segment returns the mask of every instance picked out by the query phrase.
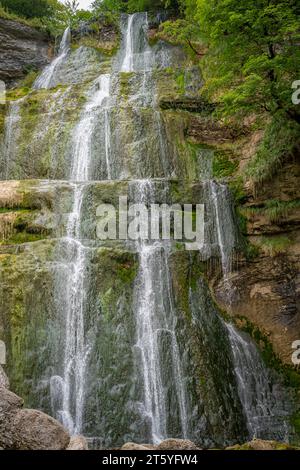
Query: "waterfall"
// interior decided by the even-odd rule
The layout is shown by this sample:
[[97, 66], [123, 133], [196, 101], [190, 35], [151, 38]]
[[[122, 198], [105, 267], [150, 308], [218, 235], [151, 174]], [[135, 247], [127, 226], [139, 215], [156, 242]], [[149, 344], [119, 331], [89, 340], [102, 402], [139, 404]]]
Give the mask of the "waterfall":
[[69, 216], [67, 226], [67, 235], [63, 242], [65, 246], [67, 269], [68, 274], [65, 288], [65, 300], [66, 312], [61, 312], [66, 315], [65, 344], [63, 367], [63, 377], [54, 376], [51, 380], [52, 403], [60, 402], [57, 395], [62, 394], [61, 407], [57, 413], [62, 422], [72, 434], [82, 433], [86, 388], [86, 372], [90, 350], [90, 345], [86, 339], [85, 328], [86, 295], [87, 291], [86, 287], [88, 248], [81, 242], [81, 232], [82, 206], [86, 184], [90, 179], [90, 167], [92, 156], [92, 143], [97, 119], [104, 111], [105, 119], [105, 141], [107, 172], [110, 176], [109, 146], [109, 130], [107, 109], [103, 109], [105, 100], [109, 97], [110, 83], [110, 75], [106, 74], [99, 77], [95, 82], [83, 112], [73, 134], [72, 151], [73, 165], [71, 173], [71, 179], [74, 191], [73, 209]]
[[237, 246], [237, 232], [235, 223], [236, 223], [233, 213], [230, 193], [227, 186], [221, 183], [217, 183], [211, 179], [209, 182], [210, 194], [210, 198], [212, 201], [214, 208], [214, 213], [218, 244], [220, 252], [223, 275], [226, 281], [232, 269], [232, 259], [234, 252], [234, 250]]
[[20, 115], [20, 105], [24, 99], [22, 97], [21, 99], [11, 102], [9, 107], [9, 111], [7, 116], [5, 120], [4, 155], [3, 168], [3, 174], [5, 179], [9, 179], [10, 167], [11, 163], [13, 159], [15, 153], [17, 136], [18, 132], [18, 125], [21, 118]]
[[63, 62], [68, 55], [70, 49], [71, 31], [68, 26], [64, 32], [60, 45], [59, 50], [59, 55], [45, 68], [40, 76], [36, 80], [33, 86], [34, 89], [48, 89], [55, 85], [55, 75], [58, 70]]
[[94, 83], [92, 95], [86, 105], [79, 122], [75, 129], [73, 136], [73, 159], [72, 180], [79, 181], [89, 181], [89, 172], [92, 155], [92, 146], [91, 146], [97, 119], [100, 113], [104, 113], [105, 123], [104, 132], [105, 151], [108, 179], [110, 179], [111, 170], [110, 165], [110, 142], [109, 119], [109, 114], [107, 108], [103, 108], [105, 100], [109, 97], [110, 89], [110, 74], [106, 74], [100, 76]]
[[122, 72], [135, 72], [140, 71], [144, 72], [151, 69], [154, 60], [153, 58], [151, 49], [146, 39], [145, 33], [148, 29], [148, 17], [147, 13], [136, 13], [127, 17], [127, 21], [124, 47], [125, 55], [120, 70]]
[[[60, 220], [59, 233], [53, 258], [55, 274], [54, 318], [49, 319], [49, 329], [55, 339], [43, 380], [50, 388], [51, 412], [74, 434], [81, 433], [109, 448], [117, 447], [127, 440], [157, 443], [166, 438], [189, 438], [207, 447], [235, 442], [248, 431], [250, 436], [273, 436], [281, 438], [280, 431], [285, 420], [280, 394], [275, 393], [271, 376], [265, 366], [254, 343], [230, 324], [223, 321], [212, 299], [196, 254], [183, 253], [177, 243], [139, 239], [132, 243], [97, 241], [95, 232], [96, 206], [101, 203], [115, 203], [119, 195], [127, 195], [136, 203], [144, 204], [181, 202], [206, 203], [205, 247], [200, 254], [202, 260], [220, 259], [224, 284], [228, 293], [227, 308], [233, 295], [231, 278], [233, 267], [232, 259], [239, 243], [232, 202], [227, 184], [212, 181], [212, 158], [203, 158], [202, 181], [183, 183], [186, 173], [184, 167], [197, 166], [184, 156], [182, 161], [172, 154], [168, 136], [172, 134], [164, 124], [175, 127], [179, 114], [167, 116], [159, 109], [158, 95], [169, 91], [156, 85], [157, 77], [166, 76], [159, 69], [170, 65], [169, 46], [159, 43], [151, 48], [147, 40], [148, 19], [146, 12], [121, 17], [122, 41], [120, 54], [110, 63], [99, 58], [90, 77], [68, 87], [41, 94], [46, 96], [46, 104], [53, 99], [48, 116], [37, 123], [31, 145], [39, 141], [44, 126], [50, 126], [50, 120], [60, 119], [59, 125], [54, 121], [53, 140], [67, 142], [57, 147], [65, 158], [67, 171], [60, 173], [63, 187], [54, 202], [61, 198], [56, 216]], [[34, 89], [54, 87], [70, 55], [70, 75], [75, 69], [70, 48], [70, 29], [66, 28], [58, 55], [35, 82]], [[5, 171], [8, 178], [16, 144], [16, 135], [20, 114], [20, 100], [11, 104], [6, 122], [5, 153]], [[48, 388], [39, 402], [41, 408], [47, 410], [49, 395]], [[69, 97], [74, 109], [66, 109], [67, 118], [62, 117], [62, 110]], [[26, 166], [26, 160], [18, 155], [16, 167]], [[45, 155], [45, 168], [53, 155]], [[59, 167], [64, 159], [58, 159], [52, 164]], [[79, 89], [81, 106], [76, 102]]]
[[280, 391], [276, 392], [270, 376], [255, 345], [248, 339], [244, 338], [240, 332], [231, 324], [226, 323], [234, 360], [235, 373], [237, 379], [239, 395], [247, 421], [248, 430], [251, 438], [263, 438], [266, 432], [271, 433], [273, 438], [279, 440], [286, 438], [285, 434], [287, 414], [284, 408], [282, 395], [280, 397]]
[[133, 43], [132, 26], [134, 21], [135, 15], [129, 15], [128, 18], [126, 39], [125, 46], [125, 55], [123, 63], [121, 69], [121, 71], [125, 72], [129, 72], [133, 71]]
[[[285, 412], [283, 411], [282, 398], [275, 394], [273, 381], [255, 345], [231, 324], [225, 323], [232, 352], [234, 369], [238, 387], [238, 391], [250, 437], [264, 437], [268, 427], [271, 431], [273, 438], [281, 440], [285, 436], [280, 434], [280, 429], [285, 428], [286, 424]], [[232, 299], [235, 294], [233, 285], [230, 278], [232, 270], [232, 258], [235, 249], [238, 245], [236, 225], [233, 213], [230, 194], [226, 185], [209, 180], [210, 193], [215, 213], [216, 230], [221, 259], [225, 296], [227, 307], [230, 311]]]
[[[168, 387], [175, 391], [178, 403], [182, 437], [186, 438], [188, 434], [188, 419], [186, 390], [183, 382], [179, 349], [176, 336], [176, 319], [172, 297], [170, 276], [168, 264], [168, 248], [165, 243], [149, 243], [140, 239], [137, 243], [137, 250], [139, 254], [140, 266], [135, 289], [135, 302], [137, 337], [135, 348], [138, 359], [137, 368], [141, 370], [143, 380], [144, 398], [141, 409], [146, 419], [150, 420], [150, 438], [155, 444], [173, 434], [168, 423], [170, 411], [167, 406], [167, 400], [166, 391]], [[154, 184], [149, 180], [133, 182], [134, 198], [136, 203], [150, 204], [154, 202]], [[165, 371], [162, 367], [165, 355], [171, 356]]]

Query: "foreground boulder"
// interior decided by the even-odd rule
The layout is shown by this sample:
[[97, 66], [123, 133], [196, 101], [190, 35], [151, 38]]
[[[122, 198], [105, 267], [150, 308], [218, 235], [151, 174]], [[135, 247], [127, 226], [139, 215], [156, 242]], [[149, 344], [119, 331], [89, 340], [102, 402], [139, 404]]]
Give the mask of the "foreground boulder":
[[1, 365], [0, 366], [0, 387], [9, 388], [9, 382], [8, 378], [5, 373]]
[[69, 444], [66, 450], [71, 450], [75, 451], [82, 450], [88, 450], [88, 444], [86, 440], [83, 436], [78, 436], [80, 435], [71, 437]]
[[144, 450], [142, 451], [156, 450], [156, 447], [154, 446], [149, 445], [145, 444], [137, 444], [132, 442], [128, 442], [122, 446], [121, 450]]
[[254, 439], [251, 441], [241, 445], [237, 445], [226, 448], [226, 450], [256, 450], [254, 451], [262, 450], [266, 451], [267, 450], [297, 450], [297, 448], [289, 445], [289, 444], [279, 442], [275, 441], [266, 440], [258, 439]]
[[[59, 450], [66, 449], [70, 441], [70, 436], [63, 426], [56, 420], [42, 412], [37, 410], [23, 409], [23, 400], [4, 386], [0, 386], [0, 448], [11, 450]], [[2, 369], [0, 372], [1, 384], [8, 384]]]
[[123, 445], [121, 450], [202, 450], [193, 443], [193, 442], [189, 440], [175, 439], [168, 439], [163, 441], [158, 445], [138, 444], [130, 442]]
[[200, 450], [200, 448], [196, 446], [193, 442], [189, 440], [175, 439], [168, 439], [163, 441], [157, 446], [157, 450]]
[[28, 409], [23, 409], [16, 412], [13, 417], [12, 422], [14, 430], [14, 448], [20, 450], [62, 450], [66, 448], [70, 441], [70, 436], [63, 426], [57, 421], [51, 417], [40, 411]]

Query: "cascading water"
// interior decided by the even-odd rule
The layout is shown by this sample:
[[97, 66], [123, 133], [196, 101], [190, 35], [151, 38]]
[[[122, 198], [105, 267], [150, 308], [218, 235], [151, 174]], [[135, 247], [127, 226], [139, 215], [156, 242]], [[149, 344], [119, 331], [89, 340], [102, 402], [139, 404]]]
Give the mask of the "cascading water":
[[46, 89], [50, 88], [54, 85], [55, 87], [55, 75], [57, 71], [65, 60], [68, 54], [70, 49], [70, 45], [71, 35], [70, 26], [64, 32], [60, 45], [59, 50], [59, 55], [47, 66], [39, 77], [38, 77], [33, 86], [34, 89]]
[[5, 161], [3, 161], [3, 174], [5, 179], [9, 179], [10, 164], [13, 159], [15, 149], [18, 130], [18, 126], [20, 119], [20, 105], [23, 99], [14, 101], [10, 104], [9, 111], [6, 119], [5, 120], [5, 129], [4, 150], [3, 154], [5, 157]]
[[[106, 121], [106, 109], [102, 110], [105, 99], [109, 97], [110, 81], [110, 75], [102, 75], [94, 82], [92, 90], [78, 124], [75, 128], [74, 133], [72, 149], [73, 165], [71, 175], [71, 179], [74, 191], [73, 209], [69, 216], [67, 227], [67, 236], [64, 240], [67, 266], [67, 286], [65, 286], [66, 298], [64, 305], [66, 306], [66, 321], [63, 377], [54, 376], [51, 380], [52, 385], [51, 389], [53, 393], [52, 403], [59, 402], [58, 394], [62, 394], [61, 409], [55, 410], [63, 423], [71, 432], [76, 434], [82, 432], [85, 395], [85, 377], [90, 348], [85, 336], [85, 331], [86, 279], [88, 249], [81, 241], [81, 232], [82, 206], [85, 189], [85, 183], [90, 180], [90, 171], [92, 142], [95, 131], [95, 124], [100, 113], [105, 113]], [[107, 172], [110, 175], [109, 148], [108, 138], [109, 140], [108, 126], [105, 125], [105, 137]]]
[[104, 102], [109, 96], [110, 90], [110, 74], [102, 75], [95, 81], [92, 94], [86, 105], [80, 120], [74, 131], [74, 139], [72, 152], [73, 156], [73, 166], [71, 179], [77, 181], [88, 181], [90, 178], [89, 172], [92, 154], [92, 141], [94, 134], [96, 123], [100, 113], [104, 113], [105, 121], [105, 133], [104, 137], [106, 161], [108, 177], [109, 177], [111, 171], [110, 167], [109, 150], [109, 142], [110, 138], [109, 131], [109, 123], [107, 109], [103, 108]]
[[220, 252], [223, 275], [226, 280], [232, 269], [232, 260], [237, 243], [237, 232], [231, 202], [229, 191], [226, 185], [211, 180], [208, 182], [209, 186], [210, 198], [213, 204], [217, 237]]
[[284, 397], [280, 390], [276, 390], [269, 373], [266, 368], [255, 345], [248, 339], [244, 338], [232, 324], [225, 324], [229, 333], [229, 337], [234, 359], [235, 372], [237, 380], [240, 399], [242, 403], [244, 412], [246, 417], [248, 430], [251, 438], [263, 438], [266, 432], [272, 434], [272, 438], [279, 440], [287, 439], [286, 433], [288, 412], [284, 407]]
[[151, 69], [154, 63], [154, 58], [150, 47], [145, 37], [145, 33], [148, 28], [148, 18], [147, 13], [136, 13], [127, 17], [127, 21], [125, 37], [125, 44], [124, 49], [125, 53], [120, 71], [123, 72], [139, 72], [137, 71], [145, 72]]
[[[121, 445], [125, 440], [157, 442], [168, 437], [186, 437], [208, 446], [235, 442], [247, 433], [264, 437], [272, 435], [265, 427], [274, 425], [274, 435], [279, 438], [284, 414], [275, 403], [271, 380], [253, 343], [221, 319], [209, 295], [209, 290], [198, 269], [193, 272], [194, 256], [179, 251], [173, 243], [138, 240], [133, 244], [98, 242], [92, 233], [95, 222], [95, 208], [100, 201], [115, 202], [120, 187], [136, 203], [171, 202], [181, 194], [172, 178], [180, 167], [172, 166], [176, 158], [171, 154], [163, 114], [158, 105], [155, 70], [169, 66], [169, 46], [162, 44], [150, 48], [147, 40], [148, 14], [140, 13], [121, 18], [123, 37], [120, 54], [113, 60], [109, 72], [107, 64], [99, 62], [89, 85], [84, 81], [85, 105], [65, 126], [70, 128], [65, 149], [68, 172], [62, 173], [61, 179], [69, 178], [69, 183], [61, 183], [68, 202], [60, 202], [65, 237], [57, 241], [55, 265], [56, 278], [54, 331], [60, 336], [44, 382], [49, 382], [53, 415], [59, 418], [71, 432], [98, 437], [101, 446], [109, 448]], [[208, 169], [202, 173], [203, 181], [196, 184], [200, 201], [206, 204], [207, 212], [205, 248], [200, 254], [205, 261], [220, 257], [224, 280], [229, 288], [234, 254], [237, 243], [237, 231], [227, 185], [210, 180]], [[35, 88], [50, 88], [56, 84], [56, 74], [69, 57], [69, 31], [66, 29], [58, 56], [36, 81]], [[15, 101], [6, 124], [6, 168], [13, 151], [14, 129], [18, 128], [19, 106]], [[35, 137], [36, 142], [42, 127], [40, 122]], [[58, 136], [62, 135], [62, 121], [58, 127]], [[55, 99], [57, 90], [53, 90], [48, 94]], [[74, 91], [70, 84], [70, 97]]]
[[[172, 297], [171, 286], [169, 275], [167, 247], [165, 243], [149, 243], [143, 240], [138, 240], [137, 245], [140, 261], [140, 266], [136, 284], [135, 301], [137, 340], [135, 348], [138, 360], [137, 369], [141, 368], [143, 380], [144, 398], [141, 409], [142, 413], [150, 423], [150, 439], [156, 444], [173, 433], [169, 423], [169, 412], [167, 398], [167, 389], [176, 390], [182, 436], [187, 438], [188, 430], [188, 417], [186, 391], [182, 376], [179, 349], [176, 336], [176, 319]], [[149, 179], [133, 182], [134, 197], [135, 203], [148, 204], [154, 203], [154, 185]], [[167, 366], [168, 374], [162, 368], [163, 358], [166, 354], [171, 358]]]
[[[281, 434], [281, 430], [286, 428], [286, 415], [283, 404], [284, 400], [280, 393], [276, 394], [273, 389], [274, 385], [271, 377], [263, 362], [257, 349], [250, 339], [245, 337], [231, 324], [225, 323], [231, 347], [239, 394], [245, 416], [250, 437], [264, 437], [267, 428], [272, 429], [273, 439], [284, 439], [285, 436]], [[235, 294], [230, 278], [232, 271], [232, 261], [235, 249], [238, 245], [236, 226], [231, 203], [231, 198], [227, 186], [209, 180], [209, 191], [214, 208], [217, 239], [221, 258], [224, 288], [228, 309], [230, 309], [232, 298]]]

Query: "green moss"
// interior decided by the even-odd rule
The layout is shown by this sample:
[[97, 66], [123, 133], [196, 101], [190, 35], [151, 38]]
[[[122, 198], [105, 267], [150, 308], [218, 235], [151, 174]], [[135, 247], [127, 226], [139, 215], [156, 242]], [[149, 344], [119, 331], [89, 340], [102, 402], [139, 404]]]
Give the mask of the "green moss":
[[251, 160], [246, 169], [245, 176], [247, 178], [251, 178], [255, 184], [260, 185], [274, 176], [280, 168], [283, 161], [293, 156], [298, 139], [300, 126], [296, 122], [286, 119], [285, 115], [279, 116], [278, 116], [267, 126], [264, 138], [254, 158]]
[[[23, 207], [0, 207], [0, 213], [4, 213], [17, 212], [27, 212], [27, 209]], [[30, 209], [29, 207], [28, 209]]]
[[213, 177], [218, 178], [222, 178], [226, 177], [231, 176], [237, 171], [238, 167], [238, 161], [234, 161], [229, 158], [228, 154], [220, 152], [215, 152], [215, 156], [214, 156], [212, 168], [213, 168]]
[[12, 89], [7, 92], [6, 97], [8, 101], [14, 101], [24, 97], [24, 96], [28, 95], [30, 91], [30, 87], [24, 86], [22, 87]]
[[274, 235], [276, 236], [268, 236], [270, 237], [264, 236], [259, 238], [257, 242], [259, 247], [270, 256], [276, 256], [285, 253], [287, 249], [292, 243], [289, 237], [285, 236], [280, 236]]
[[138, 267], [137, 262], [133, 262], [132, 256], [133, 255], [125, 251], [114, 249], [106, 248], [102, 248], [99, 250], [99, 254], [101, 257], [101, 262], [106, 265], [108, 270], [112, 272], [111, 276], [124, 283], [128, 284], [132, 283], [136, 276]]
[[8, 245], [19, 244], [34, 242], [44, 239], [45, 237], [44, 235], [35, 233], [30, 233], [23, 231], [25, 232], [19, 232], [12, 235], [8, 240], [0, 242], [0, 246], [2, 244]]
[[33, 84], [35, 81], [39, 73], [39, 71], [37, 70], [30, 70], [26, 76], [21, 82], [21, 88], [24, 88], [31, 89]]
[[230, 181], [228, 184], [230, 190], [236, 205], [237, 206], [244, 203], [247, 199], [247, 196], [245, 191], [242, 177], [237, 177]]
[[176, 82], [178, 89], [179, 93], [185, 94], [185, 76], [184, 72], [181, 72], [177, 74], [176, 78]]
[[135, 75], [131, 72], [127, 73], [128, 72], [121, 72], [119, 76], [120, 76], [120, 94], [122, 98], [126, 98], [129, 96], [130, 92], [130, 82], [131, 78]]
[[267, 217], [270, 223], [277, 223], [283, 220], [296, 209], [300, 207], [300, 200], [298, 199], [290, 201], [283, 201], [273, 199], [275, 200], [270, 200], [266, 201], [263, 205], [257, 206], [253, 206], [245, 208], [244, 212], [249, 215], [256, 214], [261, 215]]
[[299, 437], [300, 439], [300, 412], [296, 413], [292, 416], [291, 421], [290, 421], [295, 430], [296, 433]]
[[108, 57], [111, 57], [117, 53], [119, 46], [119, 41], [111, 42], [102, 42], [94, 36], [87, 36], [82, 38], [77, 42], [72, 44], [72, 49], [76, 49], [80, 47], [81, 46], [89, 47], [94, 49], [98, 52]]

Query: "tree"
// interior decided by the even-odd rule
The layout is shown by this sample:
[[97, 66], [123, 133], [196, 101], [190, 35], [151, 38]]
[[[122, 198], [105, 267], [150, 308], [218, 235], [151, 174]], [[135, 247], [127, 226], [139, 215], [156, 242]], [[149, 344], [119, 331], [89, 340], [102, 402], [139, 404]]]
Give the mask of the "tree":
[[1, 0], [1, 5], [6, 8], [10, 11], [27, 18], [33, 18], [35, 17], [40, 18], [45, 17], [51, 14], [52, 10], [50, 3], [46, 0]]
[[206, 89], [209, 94], [217, 96], [223, 105], [225, 112], [241, 114], [257, 111], [264, 111], [273, 115], [277, 112], [284, 113], [287, 118], [300, 123], [300, 114], [297, 108], [291, 104], [291, 88], [293, 81], [300, 77], [299, 26], [299, 7], [295, 0], [248, 0], [244, 2], [237, 0], [197, 0], [196, 18], [199, 25], [199, 34], [208, 45], [208, 54], [205, 60], [205, 66], [207, 82]]
[[77, 0], [67, 0], [65, 3], [66, 8], [68, 9], [71, 15], [76, 15], [76, 13], [79, 8], [79, 1]]

